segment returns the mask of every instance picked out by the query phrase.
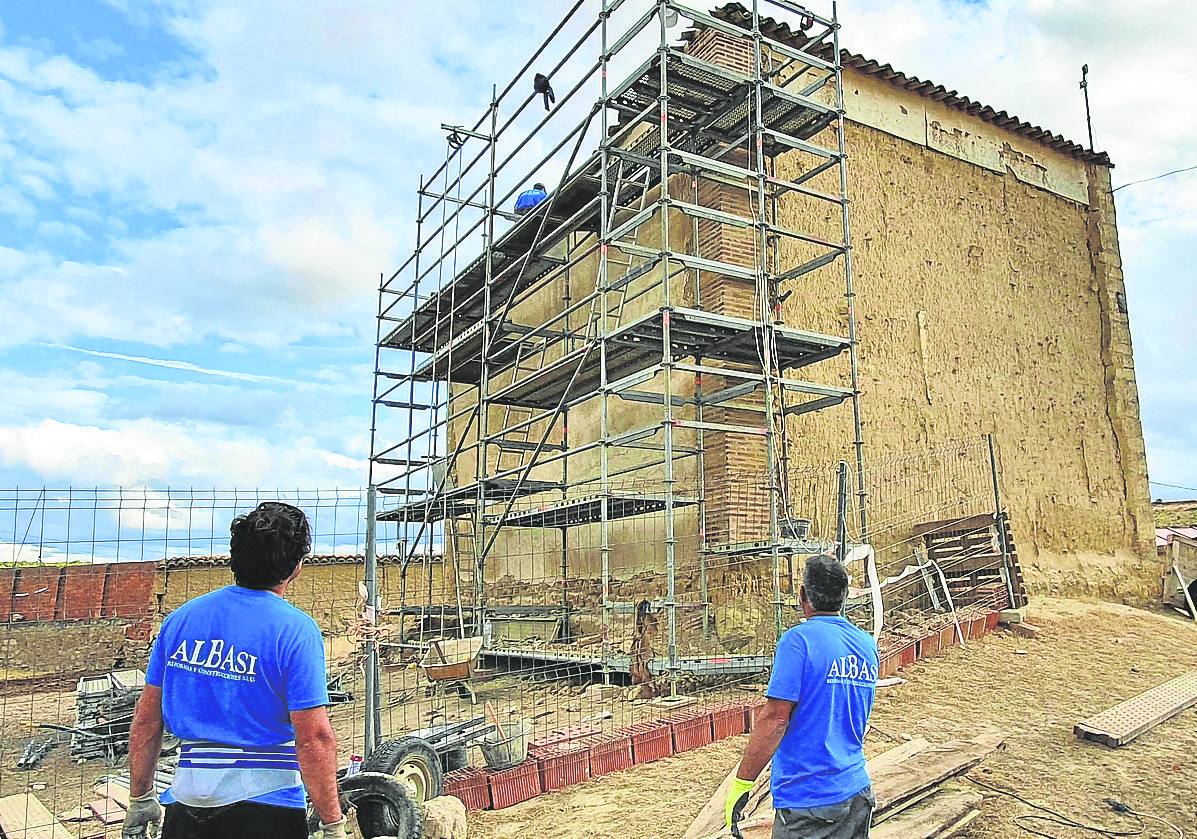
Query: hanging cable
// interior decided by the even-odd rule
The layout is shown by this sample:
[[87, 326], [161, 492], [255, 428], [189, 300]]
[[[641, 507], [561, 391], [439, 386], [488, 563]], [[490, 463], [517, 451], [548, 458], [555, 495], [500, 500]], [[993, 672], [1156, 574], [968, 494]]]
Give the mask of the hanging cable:
[[1195, 170], [1197, 170], [1197, 164], [1163, 173], [1155, 176], [1129, 182], [1109, 190], [1112, 193], [1129, 186], [1153, 181], [1169, 177], [1173, 175]]

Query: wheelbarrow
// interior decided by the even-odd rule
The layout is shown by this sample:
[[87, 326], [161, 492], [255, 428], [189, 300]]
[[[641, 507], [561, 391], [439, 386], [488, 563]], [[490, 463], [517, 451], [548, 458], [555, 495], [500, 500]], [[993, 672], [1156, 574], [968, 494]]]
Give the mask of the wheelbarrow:
[[469, 698], [472, 704], [477, 704], [477, 698], [470, 682], [482, 675], [475, 669], [483, 646], [483, 637], [476, 636], [471, 638], [439, 639], [431, 642], [419, 663], [420, 668], [431, 684], [433, 696], [440, 688], [453, 687], [462, 698]]
[[[495, 728], [483, 715], [473, 719], [428, 727], [382, 742], [362, 763], [360, 773], [345, 778], [340, 784], [349, 802], [357, 808], [357, 820], [365, 839], [381, 836], [405, 837], [409, 801], [417, 805], [443, 794], [443, 774], [467, 766], [467, 751], [470, 743], [493, 732]], [[379, 778], [391, 782], [384, 785]]]

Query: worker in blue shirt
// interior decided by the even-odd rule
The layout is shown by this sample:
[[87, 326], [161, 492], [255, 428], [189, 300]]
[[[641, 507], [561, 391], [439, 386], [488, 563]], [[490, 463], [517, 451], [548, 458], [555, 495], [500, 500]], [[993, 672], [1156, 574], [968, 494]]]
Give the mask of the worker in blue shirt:
[[162, 839], [302, 839], [309, 836], [305, 811], [305, 787], [321, 824], [312, 835], [324, 839], [343, 839], [346, 834], [336, 781], [337, 758], [335, 736], [329, 721], [324, 646], [319, 628], [311, 617], [283, 599], [311, 548], [310, 526], [302, 510], [284, 503], [266, 502], [231, 523], [230, 555], [235, 584], [192, 599], [166, 617], [150, 652], [145, 685], [130, 728], [130, 801], [121, 834], [126, 839], [156, 834], [163, 812], [153, 784], [165, 727], [181, 740], [179, 763], [171, 787], [161, 798], [165, 811]]
[[839, 615], [849, 586], [846, 570], [834, 556], [814, 556], [805, 563], [799, 601], [807, 620], [785, 632], [778, 643], [765, 706], [755, 725], [725, 802], [726, 823], [730, 830], [737, 805], [746, 798], [761, 770], [772, 759], [771, 790], [775, 812], [773, 839], [855, 839], [868, 836], [874, 800], [863, 751], [865, 729], [874, 701], [878, 668], [878, 653], [874, 638]]
[[521, 193], [517, 197], [515, 203], [514, 210], [517, 215], [523, 215], [529, 212], [547, 199], [547, 192], [545, 187], [542, 183], [536, 182], [532, 188]]

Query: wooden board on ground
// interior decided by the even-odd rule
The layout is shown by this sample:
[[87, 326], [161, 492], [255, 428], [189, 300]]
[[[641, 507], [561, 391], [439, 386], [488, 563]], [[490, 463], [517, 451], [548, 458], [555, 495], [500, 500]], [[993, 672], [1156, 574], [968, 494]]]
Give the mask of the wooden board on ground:
[[930, 748], [930, 744], [925, 738], [914, 738], [886, 751], [869, 760], [867, 764], [870, 777], [881, 768], [903, 761]]
[[954, 740], [939, 746], [934, 746], [901, 762], [882, 767], [871, 773], [874, 794], [877, 800], [876, 812], [880, 813], [947, 779], [970, 769], [1001, 746], [1005, 738], [1000, 735], [982, 735], [970, 740]]
[[0, 799], [0, 829], [6, 839], [75, 839], [75, 835], [58, 821], [41, 802], [33, 795], [27, 793], [8, 796]]
[[107, 798], [115, 802], [123, 808], [128, 810], [130, 793], [128, 788], [114, 781], [95, 785], [94, 793], [101, 798]]
[[[969, 770], [1002, 745], [1004, 735], [983, 735], [970, 740], [957, 740], [931, 747], [925, 740], [912, 740], [878, 756], [869, 762], [869, 771], [877, 801], [876, 816], [918, 797], [945, 780]], [[757, 786], [751, 796], [760, 800], [747, 807], [739, 826], [744, 839], [770, 839], [774, 817], [771, 800], [761, 792]], [[722, 825], [722, 798], [718, 793], [708, 803], [686, 833], [683, 839], [714, 839], [728, 836]], [[968, 814], [958, 812], [954, 819]], [[727, 787], [721, 787], [724, 796]]]
[[106, 798], [100, 798], [88, 803], [88, 808], [91, 809], [97, 819], [105, 825], [118, 823], [123, 821], [125, 816], [125, 810], [119, 806], [116, 802]]
[[981, 794], [961, 789], [940, 789], [919, 804], [899, 812], [872, 828], [870, 835], [873, 839], [933, 839], [945, 835], [945, 831], [957, 828], [958, 823], [979, 808], [983, 798]]
[[89, 821], [93, 819], [94, 815], [90, 809], [81, 805], [71, 810], [59, 814], [58, 818], [62, 822], [78, 822]]
[[1113, 748], [1125, 745], [1149, 730], [1197, 704], [1197, 671], [1190, 671], [1094, 716], [1075, 724], [1074, 733], [1077, 737], [1100, 743]]

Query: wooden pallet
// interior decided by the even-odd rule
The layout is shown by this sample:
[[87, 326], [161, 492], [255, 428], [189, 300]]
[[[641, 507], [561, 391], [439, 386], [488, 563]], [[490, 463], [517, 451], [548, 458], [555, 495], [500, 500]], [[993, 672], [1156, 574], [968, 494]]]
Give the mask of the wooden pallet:
[[[957, 606], [973, 603], [975, 595], [971, 591], [995, 578], [999, 579], [1002, 562], [999, 533], [992, 513], [921, 523], [914, 527], [913, 536], [921, 538], [927, 557], [940, 564], [949, 585], [957, 584], [965, 592]], [[1027, 605], [1027, 592], [1008, 515], [1003, 511], [1001, 521], [1011, 566], [1014, 604], [1000, 603], [1001, 607]]]
[[1131, 742], [1140, 735], [1197, 704], [1197, 671], [1190, 671], [1074, 725], [1074, 734], [1079, 738], [1101, 743], [1113, 749]]

